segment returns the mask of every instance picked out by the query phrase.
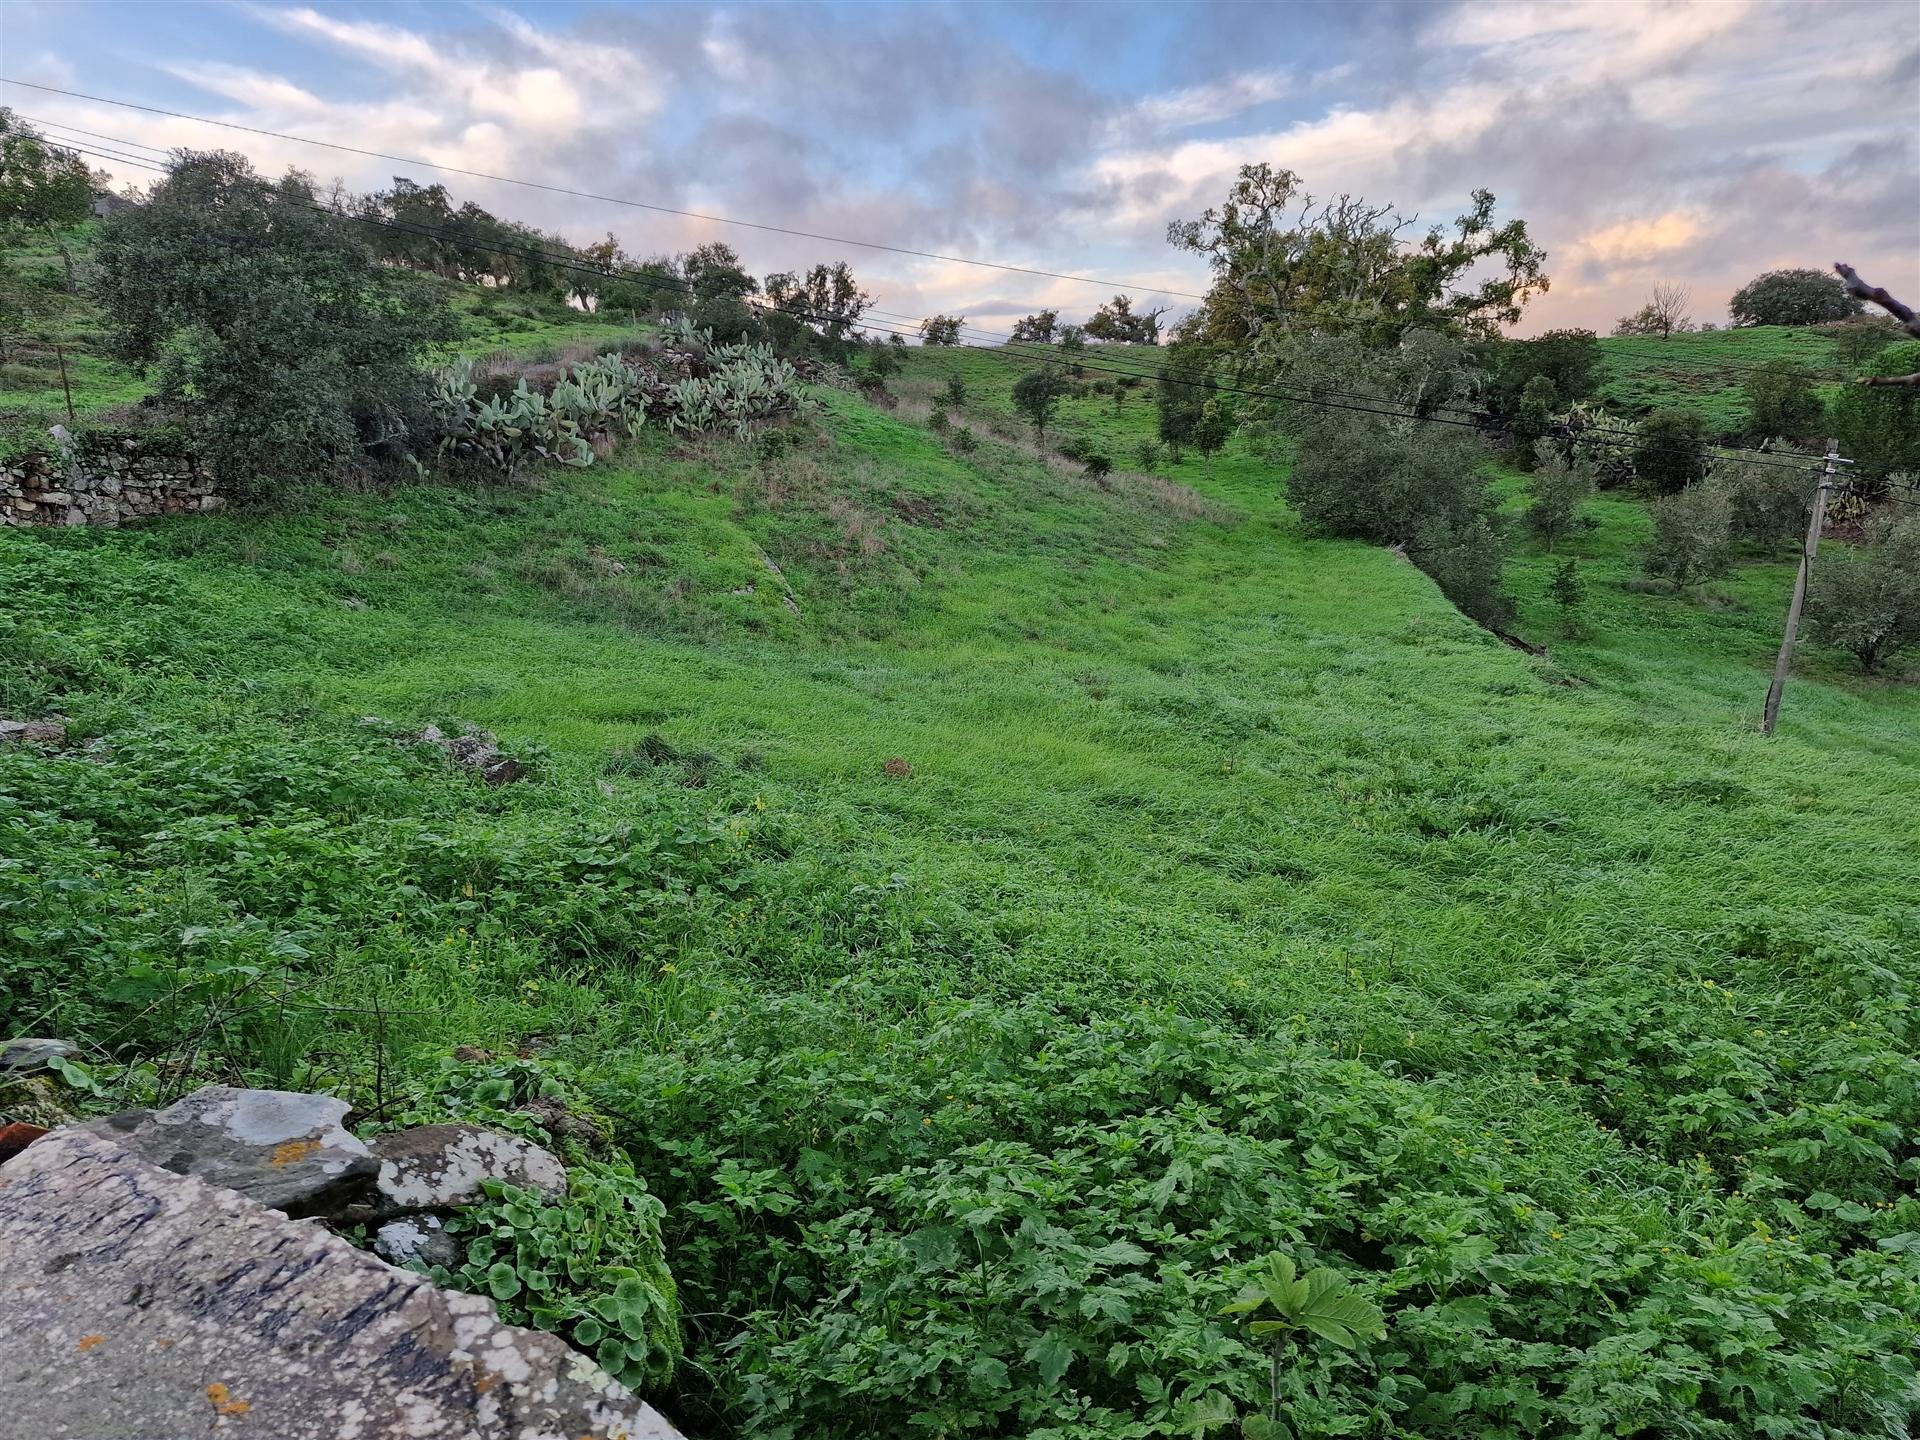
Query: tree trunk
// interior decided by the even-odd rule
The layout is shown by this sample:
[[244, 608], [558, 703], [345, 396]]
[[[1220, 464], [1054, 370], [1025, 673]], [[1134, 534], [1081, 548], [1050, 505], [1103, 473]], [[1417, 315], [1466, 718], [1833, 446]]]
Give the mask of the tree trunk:
[[65, 271], [67, 293], [76, 293], [78, 289], [74, 261], [69, 248], [60, 234], [57, 226], [49, 222], [46, 228], [50, 239], [62, 259]]

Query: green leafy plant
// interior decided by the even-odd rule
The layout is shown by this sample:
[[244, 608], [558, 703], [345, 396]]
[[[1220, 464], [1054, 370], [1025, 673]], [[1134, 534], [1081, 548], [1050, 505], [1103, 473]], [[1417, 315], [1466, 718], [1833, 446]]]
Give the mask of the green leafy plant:
[[508, 1323], [528, 1324], [565, 1336], [617, 1379], [636, 1389], [655, 1389], [672, 1379], [682, 1346], [676, 1289], [662, 1250], [659, 1227], [664, 1208], [626, 1168], [575, 1162], [570, 1166], [568, 1193], [557, 1205], [534, 1192], [493, 1180], [481, 1182], [487, 1199], [446, 1221], [446, 1231], [465, 1245], [465, 1259], [453, 1269], [434, 1268], [436, 1280], [493, 1298]]
[[1322, 1267], [1299, 1275], [1292, 1257], [1277, 1251], [1269, 1256], [1264, 1267], [1219, 1314], [1243, 1316], [1250, 1336], [1267, 1344], [1270, 1358], [1270, 1400], [1267, 1417], [1248, 1421], [1242, 1428], [1247, 1440], [1292, 1440], [1281, 1419], [1284, 1361], [1289, 1347], [1309, 1335], [1344, 1349], [1354, 1349], [1362, 1340], [1384, 1338], [1386, 1331], [1382, 1310], [1335, 1271]]

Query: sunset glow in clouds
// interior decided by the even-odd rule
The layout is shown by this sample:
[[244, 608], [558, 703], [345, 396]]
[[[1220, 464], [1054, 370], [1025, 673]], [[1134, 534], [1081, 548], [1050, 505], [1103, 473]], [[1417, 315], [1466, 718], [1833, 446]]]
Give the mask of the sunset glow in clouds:
[[[1718, 319], [1727, 294], [1760, 269], [1850, 259], [1895, 286], [1920, 291], [1920, 45], [1909, 6], [1875, 3], [1340, 4], [1127, 6], [497, 6], [30, 3], [0, 11], [8, 75], [358, 147], [793, 228], [1197, 292], [1205, 272], [1164, 243], [1166, 225], [1220, 201], [1239, 164], [1263, 160], [1298, 171], [1315, 196], [1350, 191], [1445, 221], [1482, 185], [1548, 249], [1552, 291], [1529, 309], [1525, 330], [1577, 323], [1604, 328], [1662, 278], [1691, 285], [1702, 319]], [[158, 147], [239, 148], [270, 172], [292, 163], [358, 188], [384, 188], [395, 173], [447, 181], [456, 196], [584, 241], [613, 230], [637, 256], [727, 238], [757, 273], [846, 257], [888, 311], [962, 311], [989, 328], [1044, 304], [1082, 315], [1105, 297], [1099, 289], [784, 237], [519, 189], [9, 86], [0, 99], [28, 114]]]

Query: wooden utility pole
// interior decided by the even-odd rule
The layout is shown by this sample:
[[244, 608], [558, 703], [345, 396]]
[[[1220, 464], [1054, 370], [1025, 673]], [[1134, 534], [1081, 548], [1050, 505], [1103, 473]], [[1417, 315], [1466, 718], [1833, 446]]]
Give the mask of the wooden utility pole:
[[1845, 463], [1838, 454], [1838, 439], [1829, 438], [1823, 474], [1813, 501], [1809, 524], [1785, 622], [1783, 637], [1764, 707], [1762, 728], [1763, 734], [1771, 735], [1775, 729], [1784, 688], [1790, 670], [1809, 581], [1823, 527], [1827, 504], [1840, 464]]

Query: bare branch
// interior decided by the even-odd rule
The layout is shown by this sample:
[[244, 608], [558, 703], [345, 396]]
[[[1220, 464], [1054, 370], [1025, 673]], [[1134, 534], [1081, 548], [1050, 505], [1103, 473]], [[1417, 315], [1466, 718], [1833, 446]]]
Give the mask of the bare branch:
[[1911, 308], [1897, 299], [1883, 288], [1868, 285], [1849, 264], [1835, 262], [1834, 269], [1845, 283], [1848, 293], [1861, 300], [1878, 305], [1902, 323], [1910, 334], [1920, 338], [1920, 319]]
[[1889, 377], [1877, 376], [1860, 377], [1857, 383], [1867, 386], [1880, 387], [1907, 387], [1920, 388], [1920, 371], [1909, 374]]

